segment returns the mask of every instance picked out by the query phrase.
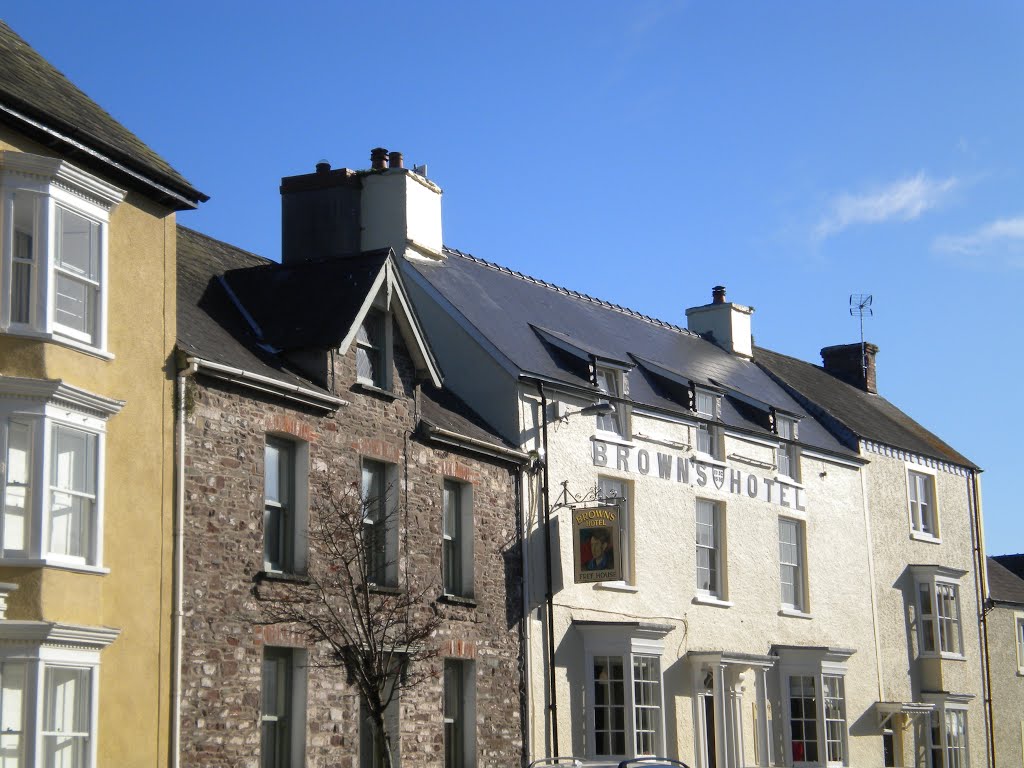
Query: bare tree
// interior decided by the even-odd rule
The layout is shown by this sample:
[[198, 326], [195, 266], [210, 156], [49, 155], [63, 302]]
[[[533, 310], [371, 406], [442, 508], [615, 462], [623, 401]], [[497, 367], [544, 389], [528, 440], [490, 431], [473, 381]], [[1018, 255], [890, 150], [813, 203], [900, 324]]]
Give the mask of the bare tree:
[[311, 489], [308, 571], [299, 583], [266, 583], [258, 591], [264, 623], [282, 625], [303, 636], [309, 643], [325, 645], [329, 652], [313, 665], [342, 667], [360, 695], [374, 738], [374, 747], [384, 768], [393, 766], [394, 735], [390, 731], [386, 712], [402, 691], [412, 688], [433, 676], [427, 661], [438, 653], [431, 639], [441, 621], [433, 607], [432, 594], [437, 588], [437, 574], [414, 574], [399, 561], [399, 553], [407, 549], [399, 533], [402, 511], [392, 484], [368, 488], [364, 498], [357, 484], [339, 487], [327, 478]]

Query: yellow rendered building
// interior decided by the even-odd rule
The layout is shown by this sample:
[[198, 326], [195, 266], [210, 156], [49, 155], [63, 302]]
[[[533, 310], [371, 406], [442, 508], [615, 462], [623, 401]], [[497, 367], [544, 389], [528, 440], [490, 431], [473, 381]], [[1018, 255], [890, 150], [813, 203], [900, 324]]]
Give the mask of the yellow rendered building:
[[166, 766], [173, 751], [173, 568], [175, 411], [172, 354], [176, 336], [175, 211], [190, 209], [207, 198], [65, 78], [0, 21], [0, 685], [0, 768], [51, 766], [70, 768]]

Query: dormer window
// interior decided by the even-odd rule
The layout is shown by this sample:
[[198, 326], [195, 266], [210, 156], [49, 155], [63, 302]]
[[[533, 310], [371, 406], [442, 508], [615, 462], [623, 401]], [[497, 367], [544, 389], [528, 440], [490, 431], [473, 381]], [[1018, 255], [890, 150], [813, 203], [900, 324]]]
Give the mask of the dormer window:
[[16, 152], [1, 152], [0, 161], [0, 331], [52, 339], [102, 352], [106, 351], [106, 309], [109, 280], [107, 261], [109, 218], [111, 210], [122, 200], [125, 193], [61, 160]]
[[775, 419], [775, 429], [778, 436], [786, 442], [781, 442], [777, 450], [777, 470], [780, 475], [798, 482], [800, 475], [799, 460], [799, 447], [794, 443], [798, 438], [798, 427], [796, 419], [776, 412]]
[[613, 410], [607, 414], [597, 414], [596, 430], [611, 433], [621, 438], [628, 438], [628, 410], [622, 401], [624, 390], [624, 371], [609, 367], [597, 367], [595, 374], [595, 382], [598, 389], [601, 393], [608, 396], [608, 401], [613, 406]]
[[[718, 425], [702, 422], [697, 423], [695, 446], [697, 453], [719, 460], [722, 458], [721, 431]], [[710, 421], [716, 421], [718, 417], [720, 396], [716, 393], [696, 388], [694, 394], [694, 404], [697, 415]]]
[[383, 390], [390, 390], [391, 386], [390, 367], [390, 319], [388, 314], [380, 309], [372, 308], [367, 313], [357, 333], [356, 344], [357, 377], [359, 382]]

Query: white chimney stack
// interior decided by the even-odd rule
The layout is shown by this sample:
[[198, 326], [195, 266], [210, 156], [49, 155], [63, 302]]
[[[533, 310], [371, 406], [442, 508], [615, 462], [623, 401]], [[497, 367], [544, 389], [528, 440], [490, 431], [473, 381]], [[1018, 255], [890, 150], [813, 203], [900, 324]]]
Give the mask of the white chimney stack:
[[[361, 251], [391, 247], [399, 257], [442, 259], [441, 189], [427, 178], [405, 168], [401, 153], [377, 148], [371, 154], [371, 172], [363, 176], [361, 202]], [[386, 154], [388, 167], [383, 167]]]
[[728, 352], [748, 358], [753, 358], [751, 327], [751, 316], [754, 308], [726, 302], [726, 290], [724, 286], [714, 286], [713, 291], [713, 300], [711, 304], [686, 309], [688, 329], [703, 336], [707, 336], [716, 344]]

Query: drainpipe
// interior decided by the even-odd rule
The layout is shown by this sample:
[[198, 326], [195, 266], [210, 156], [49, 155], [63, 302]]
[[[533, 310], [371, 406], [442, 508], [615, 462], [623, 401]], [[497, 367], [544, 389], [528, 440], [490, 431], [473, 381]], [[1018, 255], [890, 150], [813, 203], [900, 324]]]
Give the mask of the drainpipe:
[[175, 472], [175, 495], [173, 585], [172, 663], [173, 667], [171, 737], [171, 764], [173, 768], [180, 766], [181, 750], [181, 724], [183, 621], [183, 579], [184, 517], [185, 495], [184, 485], [185, 449], [185, 408], [186, 380], [198, 370], [198, 364], [191, 360], [186, 367], [179, 371], [176, 381], [176, 404], [175, 427], [176, 435]]
[[541, 404], [543, 463], [542, 467], [543, 471], [542, 501], [545, 536], [545, 552], [547, 560], [545, 571], [546, 600], [548, 631], [548, 664], [549, 702], [548, 706], [551, 735], [552, 756], [559, 755], [556, 684], [554, 626], [552, 563], [552, 549], [550, 523], [549, 474], [547, 400], [543, 382], [538, 382]]
[[981, 649], [984, 672], [983, 686], [988, 754], [988, 765], [994, 767], [996, 763], [996, 749], [994, 729], [993, 708], [991, 689], [991, 666], [989, 652], [988, 619], [989, 603], [987, 581], [987, 561], [984, 549], [979, 481], [976, 470], [970, 470], [968, 480], [972, 529], [976, 567], [976, 587], [978, 595], [979, 619], [979, 626], [981, 638]]

